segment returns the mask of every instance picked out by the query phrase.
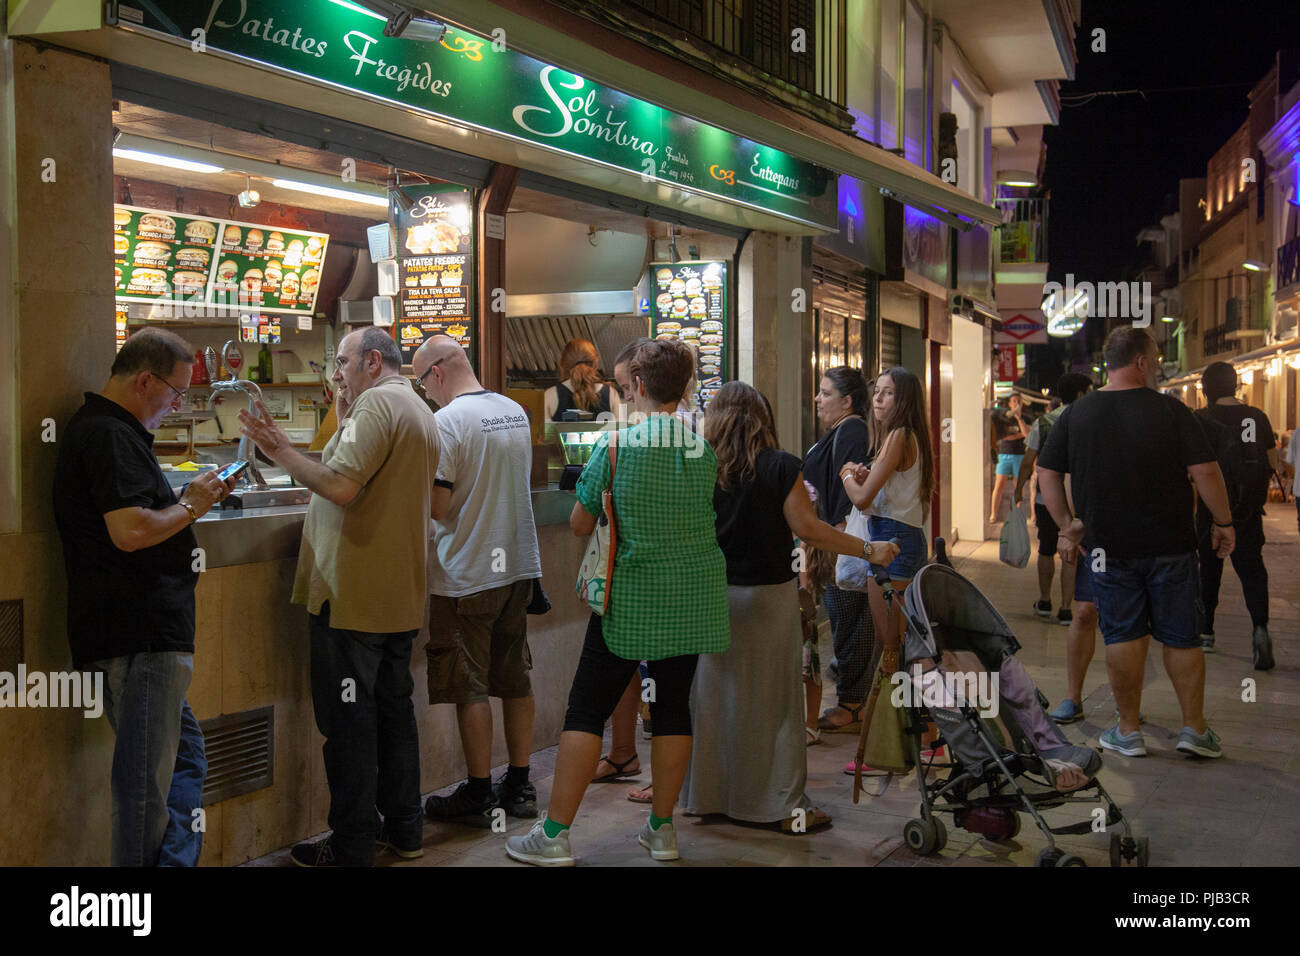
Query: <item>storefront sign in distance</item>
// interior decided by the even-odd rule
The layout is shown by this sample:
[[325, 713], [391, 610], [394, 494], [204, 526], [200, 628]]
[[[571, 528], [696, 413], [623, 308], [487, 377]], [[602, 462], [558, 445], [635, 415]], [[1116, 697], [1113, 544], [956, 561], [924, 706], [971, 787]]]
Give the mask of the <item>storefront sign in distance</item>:
[[450, 28], [439, 42], [385, 37], [383, 17], [354, 4], [281, 0], [195, 3], [191, 0], [152, 0], [140, 4], [112, 3], [116, 20], [124, 28], [163, 34], [191, 46], [194, 30], [202, 30], [207, 50], [241, 58], [466, 126], [482, 129], [688, 190], [756, 208], [833, 231], [837, 228], [837, 179], [830, 171], [771, 148], [606, 87], [468, 32]]

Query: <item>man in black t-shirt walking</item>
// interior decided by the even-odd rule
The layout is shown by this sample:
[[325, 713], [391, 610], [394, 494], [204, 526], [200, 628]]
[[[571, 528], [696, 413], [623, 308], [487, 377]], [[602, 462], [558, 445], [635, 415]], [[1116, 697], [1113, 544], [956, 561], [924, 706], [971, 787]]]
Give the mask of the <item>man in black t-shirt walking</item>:
[[[1271, 475], [1278, 468], [1277, 442], [1265, 412], [1236, 400], [1237, 375], [1231, 364], [1216, 361], [1208, 366], [1202, 376], [1202, 392], [1208, 407], [1196, 413], [1220, 425], [1226, 451], [1236, 467], [1220, 466], [1238, 473], [1224, 476], [1229, 480], [1236, 544], [1231, 556], [1253, 624], [1252, 645], [1254, 669], [1264, 671], [1274, 667], [1272, 644], [1267, 628], [1269, 612], [1267, 571], [1261, 554], [1264, 541], [1262, 517]], [[1207, 654], [1214, 651], [1214, 619], [1224, 564], [1209, 542], [1210, 514], [1203, 504], [1198, 507], [1197, 525], [1200, 548], [1201, 593], [1205, 611], [1205, 626], [1201, 638], [1202, 648]]]
[[90, 393], [67, 425], [60, 442], [53, 489], [55, 517], [62, 542], [68, 585], [67, 629], [75, 668], [104, 673], [107, 714], [116, 736], [111, 779], [112, 809], [111, 861], [114, 866], [196, 866], [203, 836], [193, 826], [193, 811], [201, 807], [206, 763], [202, 732], [185, 699], [192, 675], [195, 630], [196, 538], [190, 526], [234, 487], [209, 470], [195, 476], [178, 500], [153, 454], [153, 428], [183, 401], [193, 368], [192, 349], [177, 334], [149, 327], [129, 337], [114, 361], [109, 381], [99, 394]]
[[[1095, 602], [1106, 649], [1107, 674], [1119, 709], [1119, 722], [1100, 736], [1101, 747], [1129, 756], [1145, 756], [1146, 750], [1138, 720], [1149, 635], [1164, 645], [1163, 662], [1178, 696], [1184, 722], [1177, 750], [1205, 757], [1222, 756], [1219, 739], [1203, 718], [1205, 660], [1198, 641], [1200, 600], [1190, 478], [1211, 513], [1213, 546], [1221, 559], [1231, 554], [1235, 538], [1226, 488], [1215, 456], [1192, 412], [1174, 398], [1155, 392], [1159, 349], [1143, 328], [1119, 327], [1108, 336], [1104, 349], [1110, 383], [1068, 406], [1051, 431], [1037, 462], [1042, 500], [1061, 529], [1061, 549], [1080, 550], [1080, 560], [1090, 561]], [[1068, 472], [1078, 518], [1071, 515], [1063, 483]]]

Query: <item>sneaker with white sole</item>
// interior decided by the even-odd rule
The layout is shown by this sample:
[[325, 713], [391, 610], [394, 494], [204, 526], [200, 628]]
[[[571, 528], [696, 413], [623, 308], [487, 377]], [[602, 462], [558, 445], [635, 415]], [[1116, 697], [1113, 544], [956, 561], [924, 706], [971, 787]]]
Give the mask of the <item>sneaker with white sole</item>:
[[1218, 758], [1223, 756], [1219, 737], [1208, 725], [1204, 734], [1198, 734], [1191, 727], [1183, 726], [1176, 749], [1181, 752], [1207, 758]]
[[1034, 611], [1037, 616], [1041, 618], [1050, 618], [1052, 613], [1052, 606], [1050, 601], [1039, 600], [1034, 603]]
[[506, 852], [514, 860], [540, 866], [573, 866], [575, 862], [572, 852], [567, 828], [554, 838], [547, 837], [544, 830], [545, 818], [536, 821], [527, 835], [510, 837], [506, 840]]
[[652, 858], [656, 860], [667, 861], [679, 859], [679, 855], [675, 830], [673, 823], [666, 823], [657, 829], [651, 827], [648, 819], [638, 834], [638, 842], [649, 851]]
[[1117, 724], [1100, 735], [1099, 743], [1101, 747], [1130, 757], [1143, 757], [1147, 755], [1143, 736], [1140, 729], [1126, 735], [1121, 733]]

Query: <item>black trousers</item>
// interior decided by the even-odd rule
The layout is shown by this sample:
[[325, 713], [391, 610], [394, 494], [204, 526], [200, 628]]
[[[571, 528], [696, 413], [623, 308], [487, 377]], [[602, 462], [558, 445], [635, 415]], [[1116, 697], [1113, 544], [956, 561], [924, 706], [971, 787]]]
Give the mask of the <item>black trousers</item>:
[[[1268, 622], [1268, 576], [1262, 557], [1264, 538], [1261, 514], [1246, 521], [1234, 523], [1236, 543], [1230, 558], [1234, 569], [1241, 582], [1244, 598], [1254, 626], [1266, 626]], [[1206, 616], [1205, 633], [1214, 633], [1214, 613], [1217, 608], [1224, 561], [1217, 556], [1211, 544], [1210, 526], [1213, 520], [1207, 515], [1201, 514], [1198, 521], [1199, 555], [1202, 600]]]
[[[570, 692], [563, 730], [584, 732], [602, 736], [606, 722], [612, 714], [633, 675], [638, 669], [639, 662], [618, 657], [609, 650], [603, 638], [601, 617], [593, 613], [590, 618], [578, 666]], [[647, 668], [654, 692], [649, 702], [654, 736], [691, 735], [690, 694], [699, 655], [691, 654], [647, 662]]]
[[328, 601], [317, 615], [309, 615], [311, 650], [311, 683], [316, 723], [325, 740], [323, 751], [330, 796], [329, 823], [335, 855], [345, 865], [371, 865], [380, 824], [377, 807], [397, 841], [418, 841], [423, 822], [419, 788], [420, 783], [418, 733], [412, 698], [414, 683], [409, 664], [416, 630], [391, 634], [379, 634], [331, 628]]

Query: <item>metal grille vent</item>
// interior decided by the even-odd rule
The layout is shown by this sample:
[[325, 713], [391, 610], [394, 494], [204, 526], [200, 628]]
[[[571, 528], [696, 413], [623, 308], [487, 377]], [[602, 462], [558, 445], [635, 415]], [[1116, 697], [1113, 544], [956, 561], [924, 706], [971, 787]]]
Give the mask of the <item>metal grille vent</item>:
[[274, 707], [267, 707], [222, 716], [201, 722], [205, 742], [208, 770], [204, 784], [203, 803], [207, 806], [272, 785], [274, 761]]
[[16, 672], [18, 664], [24, 660], [23, 651], [23, 604], [22, 599], [0, 601], [0, 671]]

